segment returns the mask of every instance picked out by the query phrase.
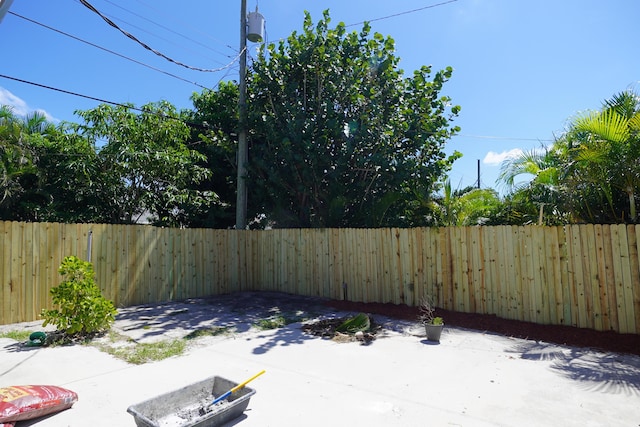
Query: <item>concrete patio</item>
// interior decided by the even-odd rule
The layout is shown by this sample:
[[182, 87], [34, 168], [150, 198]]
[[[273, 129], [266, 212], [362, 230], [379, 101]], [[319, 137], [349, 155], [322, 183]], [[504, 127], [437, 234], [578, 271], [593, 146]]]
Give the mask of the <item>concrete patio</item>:
[[[384, 327], [384, 334], [366, 346], [357, 342], [340, 343], [303, 333], [298, 322], [274, 330], [261, 330], [251, 326], [273, 313], [285, 313], [314, 318], [341, 317], [353, 313], [335, 312], [313, 299], [270, 293], [244, 293], [203, 300], [121, 309], [113, 328], [139, 342], [182, 337], [192, 331], [213, 326], [233, 327], [233, 333], [200, 338], [191, 342], [185, 355], [134, 366], [90, 346], [28, 347], [7, 338], [0, 339], [0, 387], [28, 384], [52, 384], [76, 391], [80, 399], [71, 409], [37, 420], [19, 422], [16, 427], [135, 426], [133, 417], [126, 411], [128, 406], [214, 375], [240, 382], [265, 368], [266, 373], [248, 385], [256, 391], [246, 412], [230, 424], [244, 427], [343, 426], [349, 425], [392, 426], [634, 426], [640, 425], [640, 357], [567, 347], [446, 326], [440, 343], [428, 342], [417, 322], [401, 321], [374, 316]], [[37, 323], [0, 326], [0, 332], [15, 329], [42, 330]]]

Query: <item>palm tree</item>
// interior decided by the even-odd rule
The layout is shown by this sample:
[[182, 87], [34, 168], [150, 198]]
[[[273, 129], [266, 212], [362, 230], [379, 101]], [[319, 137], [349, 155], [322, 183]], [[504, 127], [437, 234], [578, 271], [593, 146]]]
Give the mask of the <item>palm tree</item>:
[[[509, 215], [514, 223], [541, 223], [554, 224], [566, 222], [565, 200], [562, 179], [563, 164], [566, 157], [566, 146], [562, 140], [557, 140], [553, 146], [521, 152], [520, 155], [508, 158], [502, 163], [498, 181], [505, 185], [511, 194], [504, 201], [512, 205]], [[530, 177], [529, 181], [522, 183], [516, 183], [516, 179], [524, 175]], [[543, 222], [543, 212], [548, 213]]]
[[587, 113], [577, 118], [574, 122], [568, 136], [572, 146], [572, 163], [570, 171], [574, 178], [579, 177], [583, 183], [583, 187], [604, 198], [609, 206], [606, 210], [609, 214], [603, 216], [606, 221], [636, 222], [638, 218], [636, 204], [637, 192], [640, 185], [640, 97], [632, 91], [626, 91], [615, 95], [609, 100], [605, 101], [602, 111]]
[[22, 191], [20, 179], [25, 174], [33, 172], [32, 157], [25, 142], [24, 128], [24, 124], [22, 120], [14, 114], [11, 108], [7, 106], [0, 106], [0, 206], [7, 203], [9, 199]]

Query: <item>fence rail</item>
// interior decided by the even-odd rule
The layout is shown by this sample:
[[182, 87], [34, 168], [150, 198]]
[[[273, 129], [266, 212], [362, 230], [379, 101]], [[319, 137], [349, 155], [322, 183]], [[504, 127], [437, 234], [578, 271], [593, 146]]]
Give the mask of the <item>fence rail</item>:
[[0, 324], [37, 320], [42, 308], [52, 308], [49, 290], [60, 282], [58, 267], [65, 256], [91, 257], [102, 293], [119, 307], [250, 290], [275, 291], [357, 301], [417, 305], [425, 294], [433, 296], [440, 307], [457, 311], [495, 314], [500, 317], [546, 324], [570, 325], [598, 330], [611, 330], [623, 333], [640, 333], [640, 257], [638, 251], [639, 225], [573, 225], [561, 227], [517, 226], [386, 229], [284, 229], [257, 231], [158, 228], [144, 225], [116, 225], [0, 222], [0, 235], [2, 239], [0, 270]]

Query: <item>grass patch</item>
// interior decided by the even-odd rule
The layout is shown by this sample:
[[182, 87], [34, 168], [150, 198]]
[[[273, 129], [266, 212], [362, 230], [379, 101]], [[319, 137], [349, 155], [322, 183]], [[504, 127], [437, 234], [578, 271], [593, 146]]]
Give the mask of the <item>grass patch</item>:
[[98, 345], [99, 349], [115, 357], [132, 364], [143, 364], [148, 362], [157, 361], [180, 355], [185, 351], [187, 345], [185, 340], [181, 339], [167, 340], [152, 343], [137, 343], [133, 345], [116, 346], [104, 345]]
[[12, 330], [0, 334], [0, 338], [7, 338], [22, 342], [25, 341], [29, 340], [29, 338], [32, 332], [31, 332], [27, 330]]
[[255, 327], [261, 330], [266, 330], [277, 329], [293, 323], [301, 322], [309, 319], [309, 317], [303, 315], [303, 312], [298, 312], [294, 314], [290, 313], [274, 315], [263, 319], [261, 319], [254, 323]]

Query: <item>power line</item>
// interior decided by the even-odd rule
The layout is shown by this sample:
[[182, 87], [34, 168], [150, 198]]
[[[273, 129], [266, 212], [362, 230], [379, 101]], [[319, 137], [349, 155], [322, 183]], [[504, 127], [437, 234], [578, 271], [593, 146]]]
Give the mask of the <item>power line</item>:
[[[160, 40], [178, 47], [183, 51], [189, 51], [203, 57], [207, 60], [211, 58], [204, 56], [202, 52], [193, 49], [189, 47], [185, 47], [177, 43], [173, 39], [168, 39], [153, 32], [147, 29], [115, 16], [105, 13], [104, 15], [108, 17], [114, 21], [119, 21], [119, 22], [142, 32]], [[224, 63], [217, 59], [210, 59], [216, 63], [223, 65]], [[231, 58], [231, 55], [225, 55], [226, 58]]]
[[159, 9], [141, 0], [137, 0], [137, 1], [148, 8], [165, 16], [167, 16], [175, 22], [179, 23], [184, 27], [194, 31], [195, 32], [208, 38], [216, 43], [228, 48], [235, 53], [237, 53], [237, 48], [229, 45], [229, 44], [213, 37], [209, 34], [198, 30], [185, 23], [185, 21], [177, 19], [175, 15], [170, 15], [166, 13], [163, 9]]
[[241, 56], [243, 52], [240, 52], [230, 63], [223, 67], [215, 69], [206, 69], [195, 67], [193, 67], [173, 59], [162, 53], [152, 48], [128, 32], [124, 30], [99, 11], [92, 5], [85, 0], [79, 0], [83, 5], [99, 16], [108, 24], [119, 31], [126, 36], [148, 50], [170, 62], [188, 69], [204, 72], [217, 72], [225, 69], [231, 66]]
[[0, 74], [0, 78], [4, 78], [15, 81], [35, 86], [42, 88], [59, 92], [78, 97], [125, 108], [149, 114], [153, 114], [159, 117], [178, 121], [188, 125], [207, 130], [209, 128], [205, 125], [187, 121], [183, 119], [155, 112], [147, 111], [141, 108], [136, 107], [130, 104], [125, 104], [113, 101], [103, 99], [70, 91], [22, 79], [2, 74]]
[[111, 50], [95, 44], [73, 35], [26, 17], [11, 11], [8, 12], [8, 13], [22, 19], [63, 35], [109, 53], [143, 66], [153, 70], [194, 85], [204, 89], [208, 89], [206, 87], [168, 72], [159, 69], [150, 65], [141, 62]]
[[417, 12], [424, 10], [433, 8], [455, 2], [458, 0], [450, 0], [447, 1], [431, 5], [415, 9], [386, 16], [369, 20], [356, 23], [347, 25], [344, 27], [348, 27], [365, 24], [365, 22], [369, 22], [367, 23], [383, 20]]
[[[0, 74], [0, 78], [4, 78], [15, 81], [63, 93], [70, 95], [105, 103], [130, 109], [141, 112], [151, 113], [140, 108], [130, 105], [107, 100], [66, 90], [9, 76]], [[454, 137], [461, 137], [487, 139], [527, 141], [546, 142], [553, 142], [555, 140], [547, 139], [511, 137], [495, 136], [473, 135], [456, 134]], [[165, 115], [164, 114], [152, 113], [161, 117], [182, 122], [186, 124], [204, 129], [208, 129], [207, 126], [192, 122], [186, 121], [182, 119]]]
[[[104, 0], [105, 2], [110, 4], [135, 16], [161, 28], [169, 32], [179, 36], [183, 38], [201, 46], [211, 51], [229, 58], [232, 56], [221, 52], [220, 52], [201, 42], [193, 39], [168, 27], [158, 23], [142, 15], [132, 11], [109, 0]], [[237, 53], [237, 48], [233, 50]]]
[[453, 136], [456, 137], [475, 138], [482, 139], [505, 140], [524, 141], [547, 142], [554, 142], [554, 140], [550, 139], [531, 138], [513, 137], [496, 136], [476, 135], [461, 134], [457, 134]]

